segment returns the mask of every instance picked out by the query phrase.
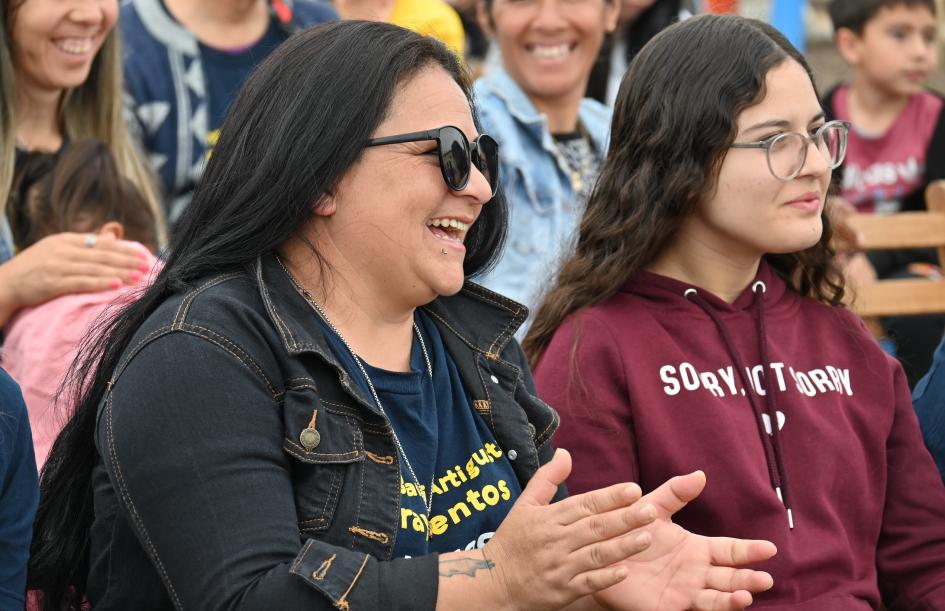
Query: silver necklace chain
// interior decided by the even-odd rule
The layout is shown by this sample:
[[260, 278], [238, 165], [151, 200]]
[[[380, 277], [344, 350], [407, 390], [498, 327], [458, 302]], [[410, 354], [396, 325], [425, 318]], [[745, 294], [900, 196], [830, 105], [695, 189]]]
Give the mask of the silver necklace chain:
[[[360, 359], [345, 338], [328, 317], [323, 309], [306, 289], [302, 288], [295, 278], [279, 258], [280, 264], [292, 282], [295, 288], [338, 337], [345, 346], [354, 360], [366, 382], [373, 398], [379, 410], [390, 423], [390, 419], [384, 409], [370, 377]], [[419, 494], [421, 490], [421, 484], [398, 437], [391, 423], [391, 430], [396, 447], [417, 487]], [[429, 376], [432, 380], [432, 366], [426, 346], [417, 324], [413, 321], [413, 330], [419, 341]], [[430, 486], [426, 490], [426, 498], [424, 503], [427, 518], [431, 518], [433, 486], [435, 478], [435, 471], [431, 478]], [[429, 538], [429, 528], [426, 536]]]

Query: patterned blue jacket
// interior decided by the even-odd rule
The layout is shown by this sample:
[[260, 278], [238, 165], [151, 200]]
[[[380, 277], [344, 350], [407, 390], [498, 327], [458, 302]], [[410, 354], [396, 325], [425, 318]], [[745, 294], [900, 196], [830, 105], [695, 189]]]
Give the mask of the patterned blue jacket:
[[[125, 51], [124, 66], [128, 115], [128, 122], [160, 178], [163, 185], [169, 221], [173, 225], [188, 204], [196, 181], [203, 171], [208, 145], [208, 93], [197, 38], [170, 16], [159, 0], [122, 0], [120, 18], [122, 41]], [[292, 30], [338, 19], [336, 11], [328, 4], [314, 0], [281, 0], [291, 9], [292, 19], [284, 28], [287, 37]]]

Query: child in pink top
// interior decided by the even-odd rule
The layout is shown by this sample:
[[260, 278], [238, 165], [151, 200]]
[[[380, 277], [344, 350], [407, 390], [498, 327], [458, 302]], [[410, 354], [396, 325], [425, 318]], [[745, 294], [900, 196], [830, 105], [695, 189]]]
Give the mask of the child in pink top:
[[[157, 243], [156, 222], [145, 200], [134, 186], [119, 173], [108, 147], [96, 141], [84, 140], [70, 144], [60, 155], [32, 153], [18, 169], [10, 204], [11, 225], [18, 248], [25, 248], [46, 236], [63, 231], [87, 232], [86, 245], [93, 249], [98, 240], [129, 239], [141, 249], [141, 271], [136, 276], [139, 286], [119, 285], [108, 291], [64, 295], [40, 305], [22, 310], [3, 329], [2, 365], [20, 385], [28, 410], [33, 437], [37, 466], [41, 469], [56, 437], [71, 415], [71, 388], [63, 382], [87, 332], [104, 312], [112, 313], [135, 297], [156, 269], [157, 260], [152, 253]], [[60, 386], [62, 401], [56, 400]]]

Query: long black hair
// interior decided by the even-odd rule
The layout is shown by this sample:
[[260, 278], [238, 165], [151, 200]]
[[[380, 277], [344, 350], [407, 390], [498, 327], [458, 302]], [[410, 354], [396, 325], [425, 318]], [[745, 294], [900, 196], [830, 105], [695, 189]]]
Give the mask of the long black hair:
[[[91, 472], [98, 459], [94, 445], [96, 414], [113, 371], [135, 332], [162, 302], [210, 275], [249, 268], [259, 256], [272, 252], [304, 226], [322, 196], [331, 192], [360, 156], [365, 143], [385, 117], [397, 87], [431, 65], [446, 70], [465, 93], [475, 117], [470, 94], [470, 79], [458, 59], [439, 42], [392, 25], [374, 22], [346, 21], [316, 27], [291, 36], [256, 69], [231, 107], [203, 177], [173, 239], [169, 259], [152, 286], [137, 300], [87, 338], [70, 377], [76, 390], [76, 412], [57, 439], [42, 474], [40, 505], [34, 530], [29, 576], [30, 587], [42, 589], [45, 609], [76, 607], [85, 593], [89, 559], [88, 536], [93, 517]], [[507, 210], [501, 195], [484, 208], [467, 236], [466, 276], [488, 269], [500, 253], [507, 227]]]
[[[713, 192], [724, 157], [737, 134], [737, 118], [742, 111], [764, 98], [767, 73], [787, 60], [797, 62], [814, 82], [806, 59], [777, 29], [763, 22], [736, 16], [701, 15], [668, 27], [650, 41], [635, 58], [622, 81], [615, 106], [607, 158], [581, 220], [575, 250], [564, 262], [553, 286], [541, 304], [523, 345], [534, 367], [561, 323], [572, 313], [610, 297], [634, 274], [653, 262], [673, 240], [686, 217], [694, 213], [707, 194]], [[830, 243], [832, 233], [827, 213], [822, 213], [823, 232], [818, 243], [802, 252], [764, 255], [769, 265], [798, 293], [832, 305], [840, 305], [843, 295], [842, 276], [837, 272]]]

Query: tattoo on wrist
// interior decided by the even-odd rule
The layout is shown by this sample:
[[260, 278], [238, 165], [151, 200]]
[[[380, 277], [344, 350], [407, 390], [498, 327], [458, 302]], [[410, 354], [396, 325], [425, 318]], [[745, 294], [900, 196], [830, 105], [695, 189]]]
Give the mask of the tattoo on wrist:
[[491, 570], [496, 564], [492, 561], [487, 559], [465, 558], [445, 560], [441, 559], [439, 565], [439, 575], [447, 578], [459, 575], [463, 576], [474, 577], [477, 572], [481, 570]]

